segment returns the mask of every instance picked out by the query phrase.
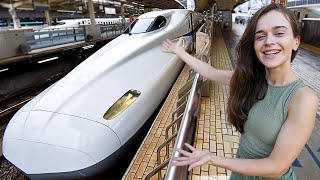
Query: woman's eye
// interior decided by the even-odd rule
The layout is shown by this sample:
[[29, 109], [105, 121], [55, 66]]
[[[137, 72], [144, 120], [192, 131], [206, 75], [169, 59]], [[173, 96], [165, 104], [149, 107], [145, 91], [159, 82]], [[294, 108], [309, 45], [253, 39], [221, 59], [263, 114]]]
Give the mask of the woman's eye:
[[258, 36], [256, 36], [256, 40], [261, 40], [266, 36], [260, 35]]
[[279, 32], [274, 35], [281, 36], [285, 34], [286, 33], [280, 32]]

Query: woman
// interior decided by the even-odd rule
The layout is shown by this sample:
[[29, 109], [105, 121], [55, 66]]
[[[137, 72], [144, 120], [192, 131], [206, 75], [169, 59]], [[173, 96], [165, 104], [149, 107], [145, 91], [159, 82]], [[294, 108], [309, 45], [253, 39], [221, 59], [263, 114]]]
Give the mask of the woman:
[[187, 54], [182, 48], [168, 40], [163, 43], [164, 52], [176, 54], [192, 68], [206, 78], [224, 84], [230, 85], [230, 95], [227, 108], [228, 120], [241, 134], [240, 143], [236, 158], [218, 157], [209, 152], [196, 149], [189, 144], [185, 144], [192, 152], [188, 152], [181, 149], [176, 149], [185, 157], [176, 157], [172, 165], [179, 166], [189, 165], [188, 170], [207, 163], [231, 170], [232, 174], [230, 179], [296, 179], [291, 166], [310, 136], [314, 125], [317, 110], [318, 98], [313, 90], [306, 86], [294, 73], [290, 65], [296, 54], [300, 43], [300, 33], [298, 21], [292, 12], [284, 7], [272, 4], [262, 8], [251, 19], [237, 47], [237, 66], [233, 72], [215, 69]]

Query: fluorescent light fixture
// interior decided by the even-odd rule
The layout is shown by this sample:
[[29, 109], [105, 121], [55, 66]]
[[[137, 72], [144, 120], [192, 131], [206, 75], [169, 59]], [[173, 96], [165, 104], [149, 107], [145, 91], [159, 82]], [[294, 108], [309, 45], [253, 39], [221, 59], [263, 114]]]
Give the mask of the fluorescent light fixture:
[[84, 50], [89, 49], [94, 47], [94, 45], [90, 45], [82, 47]]
[[54, 57], [47, 59], [36, 62], [40, 64], [41, 63], [43, 63], [55, 60], [59, 58], [60, 57]]
[[57, 10], [57, 12], [61, 12], [70, 13], [75, 13], [77, 11], [64, 10]]
[[10, 69], [8, 68], [4, 68], [6, 69], [1, 69], [0, 72], [8, 71]]
[[24, 10], [31, 11], [35, 9], [31, 8], [24, 8], [20, 7], [22, 8], [16, 8], [20, 10]]

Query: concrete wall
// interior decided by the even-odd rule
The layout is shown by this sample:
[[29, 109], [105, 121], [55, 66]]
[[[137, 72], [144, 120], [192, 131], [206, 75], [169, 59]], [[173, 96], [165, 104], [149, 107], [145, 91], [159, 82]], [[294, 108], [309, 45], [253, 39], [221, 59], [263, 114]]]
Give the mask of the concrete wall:
[[316, 20], [317, 19], [313, 20], [302, 20], [301, 27], [301, 38], [302, 42], [313, 45], [317, 47], [320, 47], [320, 20]]
[[101, 39], [101, 32], [100, 25], [86, 25], [85, 27], [84, 25], [85, 31], [86, 42], [87, 41]]
[[29, 31], [31, 30], [19, 29], [17, 30], [0, 30], [0, 44], [2, 44], [2, 46], [0, 49], [0, 59], [6, 58], [19, 55], [25, 54], [29, 52], [29, 49], [26, 43], [25, 36], [24, 38], [24, 33], [25, 31]]

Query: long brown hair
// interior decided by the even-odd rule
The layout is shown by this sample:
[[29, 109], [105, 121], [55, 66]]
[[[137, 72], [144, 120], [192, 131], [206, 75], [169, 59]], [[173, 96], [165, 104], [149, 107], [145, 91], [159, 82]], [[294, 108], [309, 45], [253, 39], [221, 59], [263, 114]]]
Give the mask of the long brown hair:
[[[237, 65], [234, 73], [231, 79], [230, 84], [230, 95], [228, 101], [227, 109], [228, 119], [229, 123], [233, 125], [239, 132], [244, 133], [244, 124], [247, 119], [250, 110], [255, 103], [264, 98], [267, 90], [267, 84], [265, 66], [261, 63], [256, 55], [254, 47], [254, 41], [256, 26], [259, 19], [264, 15], [273, 10], [277, 11], [282, 13], [290, 23], [293, 33], [294, 37], [300, 36], [300, 28], [299, 23], [296, 17], [293, 12], [286, 8], [280, 5], [272, 4], [262, 8], [258, 11], [255, 14], [249, 22], [246, 28], [242, 37], [237, 45], [236, 50]], [[291, 62], [297, 54], [297, 51], [292, 51]]]

